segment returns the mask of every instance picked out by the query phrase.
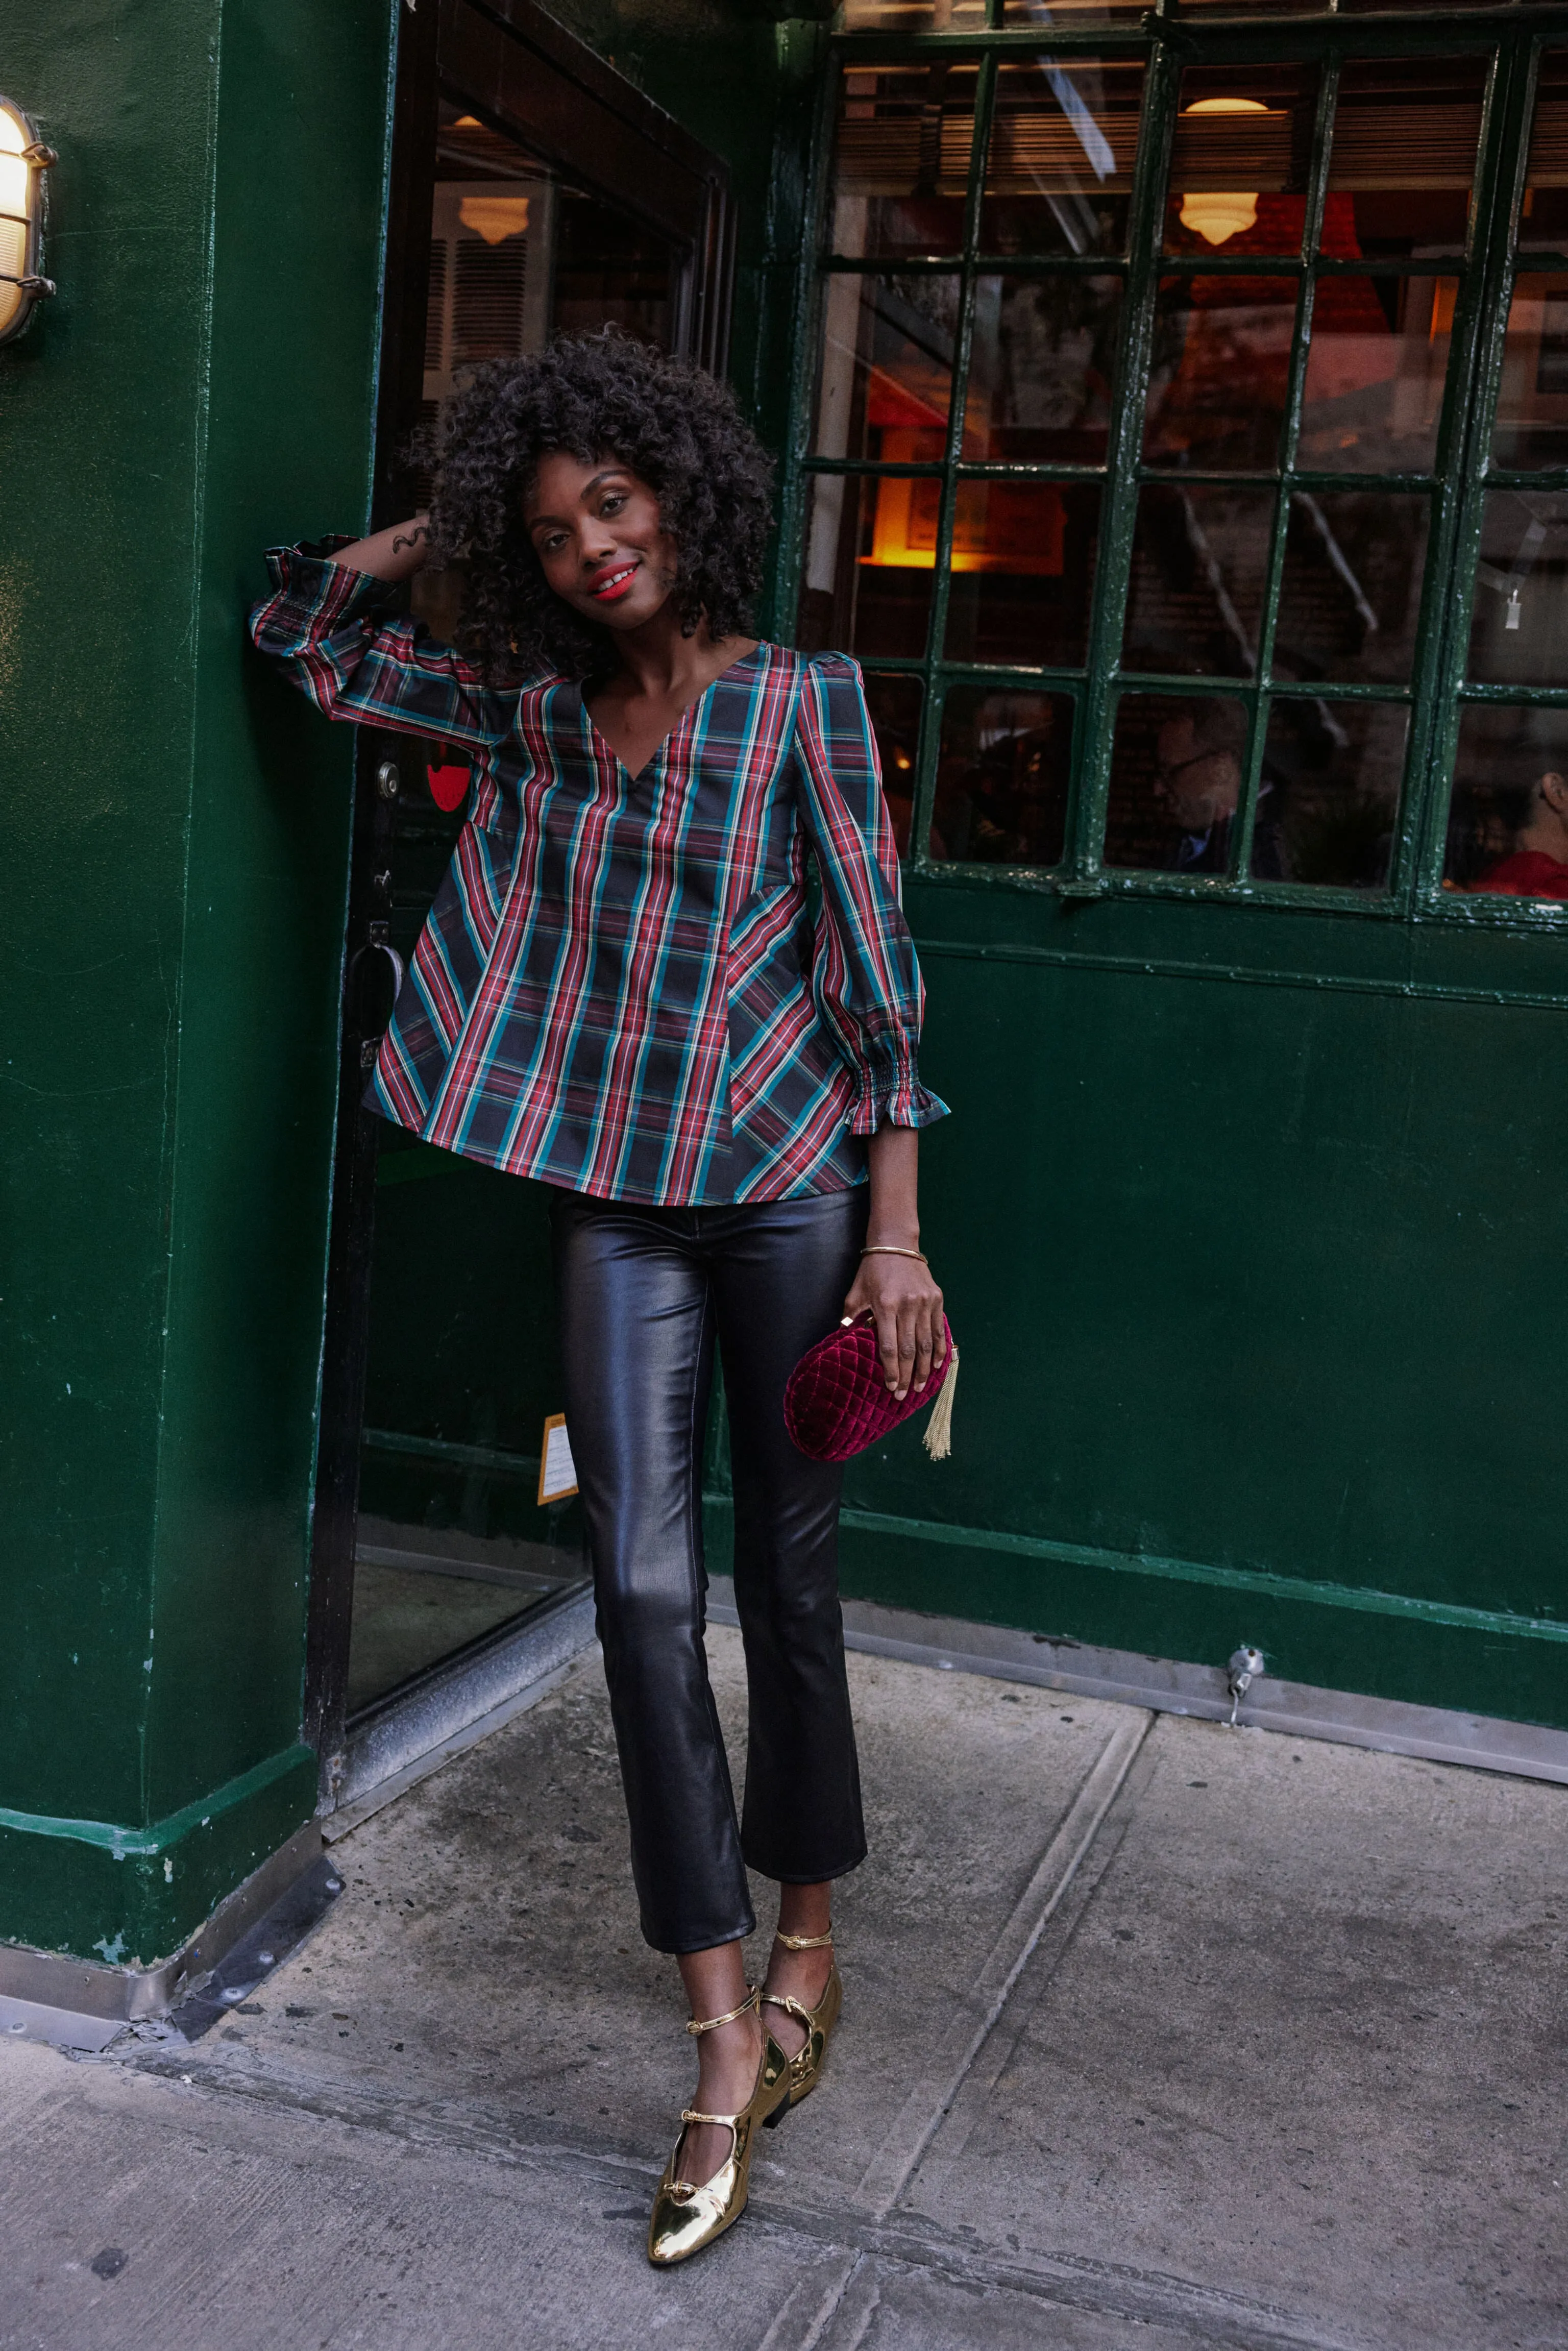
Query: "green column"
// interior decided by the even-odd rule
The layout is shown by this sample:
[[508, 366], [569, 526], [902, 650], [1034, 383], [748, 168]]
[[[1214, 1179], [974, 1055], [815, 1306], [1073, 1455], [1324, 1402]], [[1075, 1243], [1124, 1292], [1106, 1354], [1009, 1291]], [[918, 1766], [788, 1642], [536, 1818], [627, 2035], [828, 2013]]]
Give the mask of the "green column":
[[248, 654], [240, 621], [269, 540], [361, 522], [367, 507], [393, 0], [10, 0], [0, 46], [0, 83], [58, 151], [46, 265], [60, 287], [24, 340], [0, 350], [0, 800], [3, 804], [0, 1409], [8, 1443], [0, 1506], [0, 1938], [131, 1964], [166, 1955], [313, 1810], [315, 1762], [299, 1743], [305, 1597], [332, 1135], [352, 738], [322, 725]]

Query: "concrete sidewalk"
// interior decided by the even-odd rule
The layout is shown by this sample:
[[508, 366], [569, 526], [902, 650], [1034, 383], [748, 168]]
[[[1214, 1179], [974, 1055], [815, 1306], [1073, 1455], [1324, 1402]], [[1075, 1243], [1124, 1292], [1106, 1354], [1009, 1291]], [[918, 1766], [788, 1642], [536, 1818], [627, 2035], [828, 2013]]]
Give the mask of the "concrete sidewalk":
[[[655, 2274], [642, 2254], [646, 2204], [693, 2075], [675, 1976], [641, 1944], [627, 1881], [623, 1814], [598, 1661], [337, 1845], [349, 1887], [319, 1930], [246, 2005], [190, 2049], [128, 2038], [91, 2061], [15, 2043], [0, 2051], [0, 2344], [8, 2351], [261, 2351], [261, 2346], [627, 2351], [662, 2339], [688, 2351], [922, 2351], [927, 2346], [1387, 2351], [1559, 2350], [1568, 2337], [1568, 2076], [1561, 2011], [1564, 1789], [852, 1656], [873, 1856], [839, 1892], [846, 2016], [821, 2092], [761, 2143], [747, 2220], [690, 2267]], [[731, 1737], [744, 1707], [737, 1635], [716, 1629], [709, 1647]]]

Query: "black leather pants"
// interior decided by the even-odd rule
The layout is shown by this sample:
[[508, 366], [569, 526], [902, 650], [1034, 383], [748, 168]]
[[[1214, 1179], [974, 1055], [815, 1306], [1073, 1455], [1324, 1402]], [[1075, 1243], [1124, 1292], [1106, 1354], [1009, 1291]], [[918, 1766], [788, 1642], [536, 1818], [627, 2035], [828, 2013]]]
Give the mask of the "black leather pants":
[[[869, 1195], [862, 1187], [796, 1200], [694, 1208], [648, 1208], [558, 1191], [552, 1211], [565, 1362], [567, 1421], [586, 1518], [606, 1672], [630, 1820], [632, 1868], [647, 1941], [678, 1954], [741, 1938], [756, 1926], [744, 1867], [786, 1883], [813, 1883], [846, 1873], [864, 1858], [865, 1844], [837, 1591], [836, 1541], [841, 1469], [801, 1456], [783, 1426], [782, 1390], [793, 1364], [837, 1322], [863, 1242]], [[702, 1449], [716, 1336], [723, 1364], [734, 1482], [736, 1593], [749, 1679], [749, 1733], [743, 1821], [739, 1824], [706, 1662], [701, 1502]]]

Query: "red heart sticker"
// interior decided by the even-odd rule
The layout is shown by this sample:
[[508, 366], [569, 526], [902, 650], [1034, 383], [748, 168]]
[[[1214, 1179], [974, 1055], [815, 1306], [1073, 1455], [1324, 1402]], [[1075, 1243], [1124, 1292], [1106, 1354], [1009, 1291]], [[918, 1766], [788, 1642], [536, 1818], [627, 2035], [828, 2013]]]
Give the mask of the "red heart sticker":
[[432, 797], [439, 808], [449, 812], [456, 809], [465, 797], [471, 778], [468, 766], [443, 765], [438, 767], [427, 767], [427, 778]]

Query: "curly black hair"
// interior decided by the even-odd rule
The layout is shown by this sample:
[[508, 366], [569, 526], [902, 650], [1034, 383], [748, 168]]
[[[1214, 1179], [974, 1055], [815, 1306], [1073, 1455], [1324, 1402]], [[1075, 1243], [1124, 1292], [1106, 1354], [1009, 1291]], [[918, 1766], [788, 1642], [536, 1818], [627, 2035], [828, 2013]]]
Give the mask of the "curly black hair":
[[771, 462], [739, 414], [732, 391], [707, 372], [612, 327], [594, 334], [561, 337], [535, 357], [482, 365], [448, 402], [423, 453], [434, 470], [430, 540], [435, 563], [461, 561], [468, 583], [459, 640], [495, 681], [507, 681], [548, 670], [591, 682], [616, 667], [613, 633], [580, 617], [549, 589], [523, 524], [523, 496], [543, 456], [563, 451], [588, 464], [607, 456], [620, 460], [652, 488], [677, 548], [676, 603], [686, 635], [704, 619], [718, 639], [747, 631], [760, 578], [771, 513]]

